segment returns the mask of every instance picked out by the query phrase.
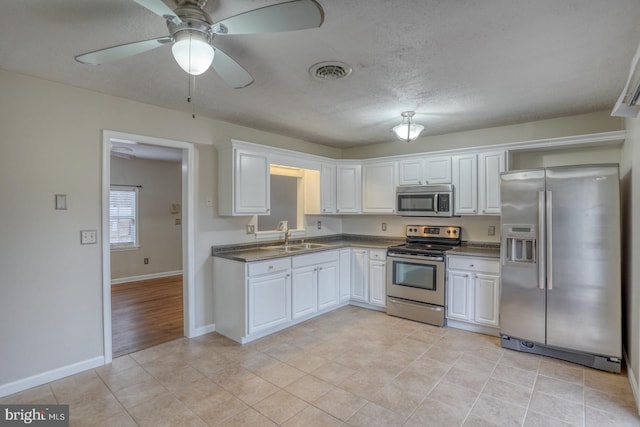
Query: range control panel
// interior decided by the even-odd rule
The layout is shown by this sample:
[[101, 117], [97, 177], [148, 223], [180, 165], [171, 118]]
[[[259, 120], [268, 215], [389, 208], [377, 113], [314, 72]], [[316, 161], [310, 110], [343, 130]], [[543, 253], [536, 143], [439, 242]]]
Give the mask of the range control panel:
[[460, 239], [461, 228], [453, 226], [435, 226], [413, 225], [407, 225], [406, 232], [406, 237], [427, 237]]

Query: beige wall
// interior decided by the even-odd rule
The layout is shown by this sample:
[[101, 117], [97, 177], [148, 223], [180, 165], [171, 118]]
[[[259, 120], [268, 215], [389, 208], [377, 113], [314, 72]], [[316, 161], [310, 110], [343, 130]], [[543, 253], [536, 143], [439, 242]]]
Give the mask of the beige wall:
[[[133, 158], [127, 159], [111, 156], [111, 184], [139, 186], [139, 217], [138, 226], [139, 248], [131, 250], [117, 250], [111, 252], [111, 279], [120, 279], [182, 270], [182, 226], [175, 224], [175, 219], [182, 219], [182, 214], [172, 214], [171, 204], [181, 204], [182, 198], [181, 182], [182, 178], [182, 166], [180, 162], [172, 162]], [[144, 258], [149, 258], [149, 263], [144, 265]]]

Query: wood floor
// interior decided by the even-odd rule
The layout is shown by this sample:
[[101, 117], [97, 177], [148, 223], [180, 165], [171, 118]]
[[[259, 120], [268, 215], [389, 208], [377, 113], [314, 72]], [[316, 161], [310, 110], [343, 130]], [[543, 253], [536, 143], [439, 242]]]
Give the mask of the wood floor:
[[114, 358], [166, 342], [183, 336], [183, 292], [182, 275], [120, 284], [112, 286], [111, 290], [112, 302], [112, 326], [113, 354]]

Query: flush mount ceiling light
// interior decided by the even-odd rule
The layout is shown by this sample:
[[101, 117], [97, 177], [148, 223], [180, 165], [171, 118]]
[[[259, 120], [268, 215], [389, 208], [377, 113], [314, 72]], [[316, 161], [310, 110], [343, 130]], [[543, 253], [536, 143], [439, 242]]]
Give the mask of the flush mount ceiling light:
[[205, 33], [197, 31], [182, 30], [173, 35], [174, 41], [172, 48], [172, 52], [176, 61], [183, 70], [189, 74], [194, 75], [200, 75], [209, 69], [213, 61], [215, 52], [210, 43], [210, 37]]
[[415, 115], [415, 111], [406, 111], [401, 113], [402, 118], [402, 122], [398, 125], [393, 128], [393, 130], [399, 139], [404, 142], [407, 143], [414, 141], [420, 134], [425, 127], [419, 124], [415, 124], [413, 120], [413, 116]]

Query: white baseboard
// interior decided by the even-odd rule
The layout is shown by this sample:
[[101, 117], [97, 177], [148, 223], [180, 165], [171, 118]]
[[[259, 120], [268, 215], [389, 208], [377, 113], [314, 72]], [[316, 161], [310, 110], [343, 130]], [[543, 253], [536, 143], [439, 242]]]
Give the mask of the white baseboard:
[[99, 367], [104, 365], [105, 356], [100, 356], [58, 368], [29, 377], [5, 384], [0, 385], [0, 398], [41, 385], [81, 372], [91, 369]]
[[140, 281], [159, 278], [174, 276], [183, 274], [183, 270], [175, 270], [177, 271], [172, 271], [156, 273], [147, 274], [143, 275], [126, 277], [124, 278], [112, 279], [111, 282], [112, 285], [116, 285], [124, 283]]
[[210, 325], [199, 326], [201, 327], [196, 327], [192, 332], [190, 337], [188, 338], [192, 338], [207, 334], [213, 332], [215, 332], [215, 324], [208, 324]]
[[630, 365], [628, 356], [625, 349], [623, 349], [623, 358], [624, 358], [627, 371], [627, 376], [631, 386], [635, 402], [636, 402], [636, 409], [640, 415], [640, 402], [639, 398], [640, 398], [639, 392], [638, 385], [635, 374], [633, 370]]

